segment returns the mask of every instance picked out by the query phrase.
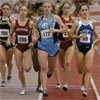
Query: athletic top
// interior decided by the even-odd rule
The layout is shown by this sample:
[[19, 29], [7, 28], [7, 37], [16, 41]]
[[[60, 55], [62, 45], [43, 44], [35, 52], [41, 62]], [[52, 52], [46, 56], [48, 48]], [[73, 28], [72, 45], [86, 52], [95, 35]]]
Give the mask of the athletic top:
[[69, 34], [73, 24], [73, 20], [71, 16], [69, 16], [69, 20], [65, 20], [62, 16], [61, 19], [62, 21], [67, 28], [68, 26], [68, 32], [64, 33], [65, 34], [60, 34], [60, 36], [59, 37], [63, 40], [70, 41], [72, 39], [69, 38]]
[[[4, 40], [8, 40], [7, 39], [9, 35], [10, 27], [6, 20], [2, 17], [4, 16], [0, 16], [0, 39]], [[10, 18], [9, 16], [8, 18]]]
[[16, 20], [16, 23], [14, 31], [15, 29], [16, 42], [16, 44], [29, 44], [31, 41], [31, 35], [32, 31], [30, 27], [29, 28], [29, 24], [30, 20], [27, 20], [26, 24], [24, 26], [20, 26], [18, 22], [18, 20]]
[[86, 45], [94, 43], [93, 42], [93, 30], [92, 19], [88, 19], [88, 24], [83, 24], [81, 20], [79, 19], [77, 19], [78, 23], [79, 24], [77, 29], [76, 32], [77, 35], [84, 34], [88, 35], [87, 36], [86, 38], [82, 38], [76, 39], [76, 44], [79, 45]]
[[50, 32], [50, 28], [54, 28], [55, 24], [54, 19], [54, 14], [51, 14], [50, 18], [47, 20], [43, 20], [43, 16], [40, 16], [38, 23], [38, 28], [40, 36], [40, 39], [39, 39], [41, 43], [41, 44], [46, 45], [51, 45], [55, 43], [54, 34], [56, 33]]

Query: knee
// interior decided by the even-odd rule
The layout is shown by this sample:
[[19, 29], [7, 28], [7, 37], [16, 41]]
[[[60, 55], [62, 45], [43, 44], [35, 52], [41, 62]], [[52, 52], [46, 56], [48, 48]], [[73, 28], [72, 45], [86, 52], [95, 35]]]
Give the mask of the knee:
[[31, 68], [31, 67], [23, 69], [26, 71], [24, 72], [30, 72]]
[[6, 63], [6, 58], [1, 56], [0, 59], [1, 64], [2, 63]]
[[83, 70], [79, 69], [78, 68], [78, 73], [81, 74], [83, 73]]
[[66, 62], [65, 66], [68, 67], [70, 66], [70, 62]]
[[85, 73], [90, 73], [90, 69], [89, 68], [85, 68]]
[[10, 67], [12, 67], [12, 63], [11, 62], [7, 62], [7, 65]]

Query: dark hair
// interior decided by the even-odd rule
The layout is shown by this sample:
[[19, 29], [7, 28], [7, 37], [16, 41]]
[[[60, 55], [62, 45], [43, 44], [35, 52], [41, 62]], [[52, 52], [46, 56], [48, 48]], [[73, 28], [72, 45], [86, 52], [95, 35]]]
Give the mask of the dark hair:
[[71, 4], [67, 1], [66, 1], [63, 3], [62, 4], [59, 9], [58, 15], [61, 16], [63, 13], [62, 9], [65, 4], [68, 4], [70, 7], [71, 9]]
[[80, 4], [79, 11], [81, 10], [82, 6], [87, 6], [88, 10], [89, 9], [89, 5], [85, 3], [81, 3], [83, 4]]
[[80, 3], [82, 4], [78, 4], [76, 7], [75, 11], [73, 12], [75, 16], [78, 15], [80, 10], [81, 10], [82, 6], [87, 6], [88, 10], [89, 9], [89, 5], [85, 3]]
[[9, 6], [10, 10], [11, 9], [11, 5], [8, 3], [4, 3], [1, 5], [2, 9], [5, 5]]

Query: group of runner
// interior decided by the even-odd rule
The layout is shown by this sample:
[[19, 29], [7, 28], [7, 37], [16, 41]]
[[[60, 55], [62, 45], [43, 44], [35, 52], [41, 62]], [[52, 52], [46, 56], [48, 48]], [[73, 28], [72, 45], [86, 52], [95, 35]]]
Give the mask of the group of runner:
[[[78, 73], [83, 74], [82, 81], [82, 88], [81, 86], [82, 95], [86, 97], [87, 95], [88, 88], [91, 77], [91, 68], [93, 63], [94, 53], [94, 45], [100, 38], [99, 34], [96, 32], [95, 25], [95, 21], [89, 17], [89, 6], [86, 4], [81, 4], [78, 11], [78, 16], [76, 19], [71, 13], [70, 15], [71, 5], [67, 0], [58, 7], [58, 8], [53, 4], [49, 1], [44, 1], [42, 4], [35, 13], [37, 14], [37, 16], [33, 16], [34, 14], [28, 17], [27, 18], [28, 11], [29, 11], [27, 6], [23, 5], [19, 7], [19, 11], [18, 13], [19, 17], [17, 18], [10, 16], [10, 13], [11, 7], [9, 3], [4, 3], [1, 8], [2, 10], [2, 14], [0, 17], [0, 69], [2, 80], [1, 85], [3, 88], [6, 84], [6, 69], [5, 64], [7, 64], [8, 71], [7, 80], [8, 81], [10, 81], [12, 77], [11, 74], [12, 66], [12, 62], [11, 64], [13, 53], [17, 65], [19, 78], [22, 86], [22, 89], [20, 93], [21, 95], [25, 95], [26, 93], [26, 83], [24, 73], [24, 71], [28, 72], [31, 70], [32, 62], [33, 61], [33, 65], [36, 71], [37, 69], [38, 73], [38, 78], [39, 76], [37, 90], [38, 92], [42, 92], [44, 97], [48, 97], [47, 85], [46, 87], [47, 81], [47, 77], [50, 78], [54, 72], [57, 82], [57, 84], [56, 88], [60, 88], [61, 86], [60, 74], [59, 67], [62, 67], [64, 71], [65, 81], [64, 80], [63, 90], [66, 91], [68, 90], [68, 79], [70, 78], [71, 70], [71, 63], [73, 55], [75, 54], [77, 65]], [[43, 89], [43, 90], [40, 89], [41, 85]], [[38, 12], [41, 10], [43, 12]], [[35, 61], [37, 64], [34, 63]]]

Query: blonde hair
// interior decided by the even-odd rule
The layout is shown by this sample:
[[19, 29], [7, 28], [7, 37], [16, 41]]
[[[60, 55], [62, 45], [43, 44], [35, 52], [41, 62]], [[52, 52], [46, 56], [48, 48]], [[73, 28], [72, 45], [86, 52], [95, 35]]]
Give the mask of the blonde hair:
[[47, 2], [51, 4], [52, 8], [52, 13], [54, 13], [55, 15], [56, 9], [56, 8], [55, 4], [48, 0], [45, 0], [42, 5], [43, 6], [46, 2], [47, 4]]

